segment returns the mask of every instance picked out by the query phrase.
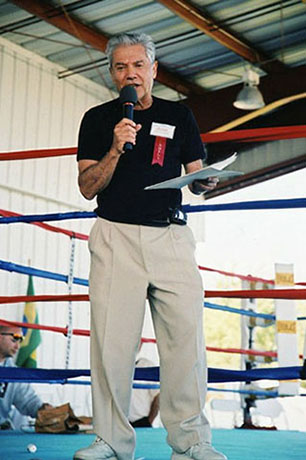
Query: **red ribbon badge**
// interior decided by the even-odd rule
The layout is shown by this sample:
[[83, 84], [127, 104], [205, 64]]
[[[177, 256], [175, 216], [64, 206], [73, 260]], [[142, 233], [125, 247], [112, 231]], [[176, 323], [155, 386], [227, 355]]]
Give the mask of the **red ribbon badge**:
[[155, 141], [153, 154], [152, 165], [154, 164], [158, 164], [161, 166], [163, 166], [167, 139], [164, 137], [156, 136]]

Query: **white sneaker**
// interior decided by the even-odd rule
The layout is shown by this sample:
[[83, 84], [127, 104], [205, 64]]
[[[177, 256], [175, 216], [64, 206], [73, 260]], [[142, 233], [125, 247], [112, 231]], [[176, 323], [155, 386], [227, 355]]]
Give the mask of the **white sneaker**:
[[97, 436], [95, 441], [88, 447], [80, 449], [75, 453], [73, 459], [76, 460], [117, 460], [115, 453], [111, 447], [101, 438]]
[[195, 445], [191, 447], [185, 452], [180, 454], [174, 451], [173, 452], [170, 460], [183, 460], [187, 459], [200, 460], [227, 460], [227, 457], [213, 448], [210, 443], [203, 442]]

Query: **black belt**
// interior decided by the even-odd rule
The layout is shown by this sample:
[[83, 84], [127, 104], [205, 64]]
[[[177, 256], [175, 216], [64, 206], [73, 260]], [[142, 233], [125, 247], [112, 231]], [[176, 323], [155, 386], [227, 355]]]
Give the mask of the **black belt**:
[[166, 227], [170, 225], [170, 222], [167, 220], [151, 220], [149, 221], [143, 222], [139, 225], [145, 226], [160, 227]]
[[171, 210], [173, 209], [170, 210], [171, 214], [167, 218], [163, 219], [152, 219], [148, 221], [142, 223], [140, 224], [145, 226], [162, 227], [166, 227], [170, 225], [170, 224], [185, 225], [187, 224], [187, 217], [186, 213], [185, 213], [179, 209]]

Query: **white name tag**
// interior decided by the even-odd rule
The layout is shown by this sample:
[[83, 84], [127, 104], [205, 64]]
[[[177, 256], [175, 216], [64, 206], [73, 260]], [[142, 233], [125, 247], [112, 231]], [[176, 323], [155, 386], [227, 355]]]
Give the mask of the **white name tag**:
[[176, 127], [171, 125], [152, 122], [151, 128], [150, 135], [163, 137], [166, 138], [173, 139], [174, 134], [175, 130]]

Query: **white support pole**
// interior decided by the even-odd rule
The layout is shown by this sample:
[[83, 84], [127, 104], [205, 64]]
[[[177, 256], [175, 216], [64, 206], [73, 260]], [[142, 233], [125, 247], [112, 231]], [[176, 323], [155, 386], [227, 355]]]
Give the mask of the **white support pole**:
[[[65, 369], [69, 369], [70, 360], [71, 354], [72, 341], [73, 329], [73, 308], [71, 300], [68, 303], [68, 310], [67, 333], [66, 352], [65, 365]], [[70, 296], [72, 294], [73, 278], [74, 271], [75, 255], [75, 238], [73, 235], [71, 238], [70, 265], [69, 263], [68, 287], [68, 292]]]
[[[276, 326], [276, 338], [279, 367], [299, 366], [297, 331], [297, 318], [295, 301], [290, 299], [276, 299], [275, 302]], [[294, 281], [293, 264], [277, 264], [275, 266], [275, 289], [282, 288], [294, 287]], [[279, 386], [279, 395], [298, 395], [300, 386], [299, 381], [280, 381]]]

